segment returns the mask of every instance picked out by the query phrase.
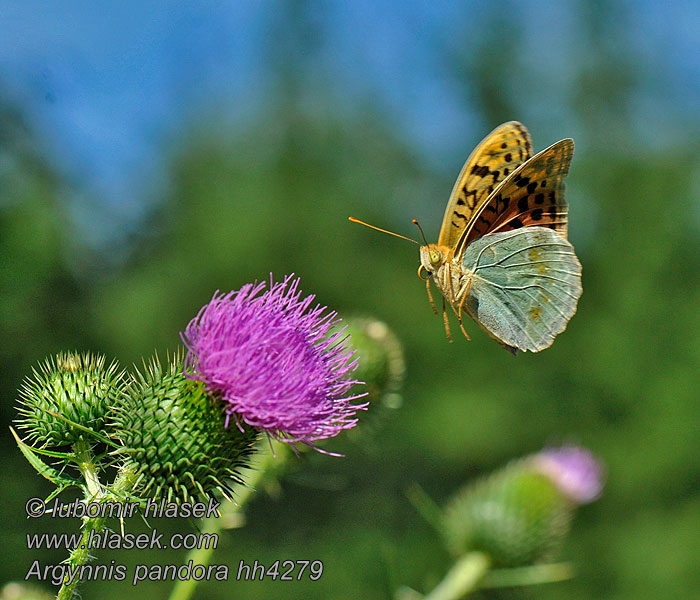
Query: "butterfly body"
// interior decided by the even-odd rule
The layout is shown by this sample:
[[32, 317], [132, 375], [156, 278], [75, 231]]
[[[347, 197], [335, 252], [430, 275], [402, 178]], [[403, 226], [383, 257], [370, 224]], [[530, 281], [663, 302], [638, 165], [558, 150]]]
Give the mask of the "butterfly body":
[[453, 248], [436, 244], [429, 244], [420, 248], [421, 268], [425, 269], [428, 278], [432, 281], [443, 296], [453, 307], [459, 303], [464, 294], [472, 274], [458, 261], [454, 257]]

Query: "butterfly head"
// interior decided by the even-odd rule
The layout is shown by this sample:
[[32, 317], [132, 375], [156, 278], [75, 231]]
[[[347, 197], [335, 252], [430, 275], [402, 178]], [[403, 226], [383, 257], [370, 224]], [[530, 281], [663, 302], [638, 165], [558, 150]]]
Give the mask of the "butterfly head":
[[[429, 244], [420, 247], [420, 256], [421, 264], [418, 271], [418, 274], [421, 279], [427, 279], [434, 275], [441, 267], [445, 263], [447, 256], [445, 249], [435, 244]], [[425, 274], [420, 274], [422, 269]]]

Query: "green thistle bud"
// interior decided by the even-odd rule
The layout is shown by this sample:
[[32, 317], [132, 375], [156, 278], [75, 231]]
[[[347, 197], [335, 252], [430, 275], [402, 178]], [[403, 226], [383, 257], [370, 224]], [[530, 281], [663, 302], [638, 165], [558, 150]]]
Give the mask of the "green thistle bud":
[[443, 514], [444, 531], [450, 550], [459, 555], [475, 549], [488, 554], [497, 566], [518, 566], [551, 559], [568, 531], [570, 522], [577, 505], [597, 498], [602, 488], [602, 469], [589, 452], [579, 448], [564, 447], [560, 449], [546, 450], [536, 455], [510, 463], [505, 468], [466, 487], [451, 500]]
[[46, 446], [61, 446], [74, 443], [86, 435], [85, 429], [100, 432], [105, 428], [105, 416], [124, 389], [124, 372], [119, 370], [116, 361], [105, 368], [105, 356], [89, 354], [63, 353], [46, 360], [33, 370], [32, 376], [27, 378], [20, 390], [19, 427], [29, 431], [28, 438]]
[[231, 481], [240, 481], [238, 470], [246, 464], [258, 434], [249, 428], [242, 431], [235, 425], [227, 426], [223, 408], [218, 401], [207, 394], [203, 383], [186, 378], [183, 373], [182, 359], [176, 359], [164, 373], [157, 359], [130, 382], [127, 392], [117, 406], [111, 419], [112, 435], [124, 446], [116, 452], [124, 457], [123, 467], [136, 475], [134, 491], [139, 497], [164, 498], [168, 501], [181, 502], [210, 496], [216, 491], [229, 498]]
[[399, 393], [405, 374], [405, 363], [401, 345], [397, 338], [384, 322], [370, 318], [352, 318], [347, 321], [346, 333], [350, 335], [353, 344], [359, 356], [359, 363], [354, 375], [357, 380], [365, 382], [364, 390], [368, 392], [367, 399], [373, 404], [380, 404], [389, 408], [398, 408], [401, 404], [401, 397]]

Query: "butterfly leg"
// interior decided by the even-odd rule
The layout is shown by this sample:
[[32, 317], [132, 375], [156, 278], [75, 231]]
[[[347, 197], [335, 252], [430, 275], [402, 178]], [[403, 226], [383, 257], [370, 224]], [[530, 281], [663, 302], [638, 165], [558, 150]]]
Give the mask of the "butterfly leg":
[[469, 341], [471, 341], [470, 337], [466, 331], [463, 325], [462, 314], [462, 308], [467, 296], [469, 290], [471, 285], [472, 280], [470, 276], [466, 288], [462, 296], [462, 300], [460, 301], [458, 313], [458, 319], [460, 326], [462, 332]]
[[446, 335], [449, 342], [452, 343], [453, 341], [450, 330], [447, 312], [446, 309], [446, 305], [444, 297], [443, 300], [443, 316]]
[[433, 311], [435, 315], [439, 315], [435, 304], [433, 299], [430, 287], [430, 279], [426, 279], [426, 288], [430, 303]]

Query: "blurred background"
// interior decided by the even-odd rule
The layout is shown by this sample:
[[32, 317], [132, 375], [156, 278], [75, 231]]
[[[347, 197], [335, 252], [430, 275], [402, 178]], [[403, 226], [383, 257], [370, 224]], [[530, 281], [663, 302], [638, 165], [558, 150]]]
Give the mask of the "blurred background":
[[[95, 350], [126, 365], [180, 347], [178, 334], [216, 289], [227, 291], [254, 280], [296, 272], [304, 288], [345, 317], [367, 315], [386, 321], [404, 345], [407, 367], [402, 406], [373, 438], [352, 442], [352, 436], [328, 446], [346, 457], [304, 456], [273, 495], [261, 493], [247, 509], [247, 527], [227, 533], [213, 561], [238, 567], [238, 560], [321, 559], [326, 567], [319, 582], [202, 583], [195, 598], [389, 598], [400, 583], [428, 590], [446, 571], [449, 560], [438, 539], [406, 499], [406, 488], [417, 481], [439, 504], [468, 479], [549, 444], [574, 441], [590, 448], [607, 464], [608, 480], [603, 498], [580, 511], [562, 555], [575, 563], [578, 577], [565, 583], [482, 594], [490, 598], [688, 598], [700, 592], [700, 161], [700, 14], [684, 1], [440, 2], [152, 2], [90, 3], [25, 1], [0, 4], [0, 338], [3, 445], [0, 582], [23, 579], [33, 559], [55, 564], [66, 558], [63, 550], [27, 550], [25, 531], [77, 531], [78, 524], [26, 520], [23, 503], [52, 489], [22, 458], [6, 428], [15, 415], [16, 390], [36, 362], [62, 349]], [[530, 128], [536, 151], [566, 136], [576, 139], [576, 152], [569, 177], [570, 238], [583, 265], [583, 294], [577, 314], [550, 350], [511, 357], [469, 321], [470, 343], [458, 336], [450, 345], [416, 275], [417, 248], [346, 221], [350, 215], [415, 238], [414, 217], [434, 242], [454, 179], [470, 151], [494, 126], [513, 118]], [[183, 553], [102, 552], [97, 562], [182, 562]], [[90, 582], [81, 589], [85, 598], [120, 598], [133, 590], [128, 582]], [[145, 583], [134, 589], [140, 598], [166, 598], [171, 583]], [[185, 530], [191, 525], [178, 521], [162, 526]]]

